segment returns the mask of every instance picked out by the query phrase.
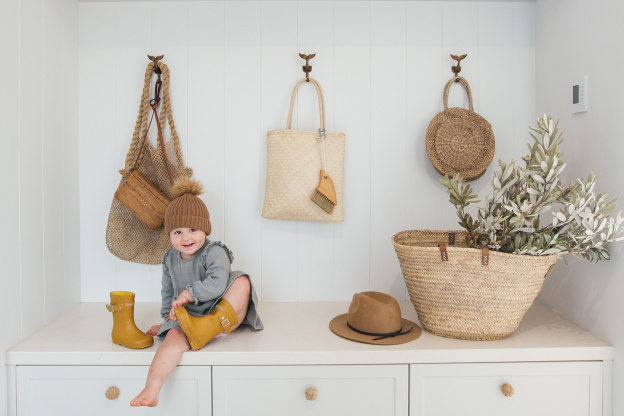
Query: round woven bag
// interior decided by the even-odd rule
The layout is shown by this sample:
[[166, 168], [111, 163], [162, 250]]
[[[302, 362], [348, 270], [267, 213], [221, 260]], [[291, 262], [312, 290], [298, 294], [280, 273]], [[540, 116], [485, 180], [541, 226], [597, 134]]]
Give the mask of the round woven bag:
[[[490, 123], [474, 111], [471, 91], [468, 82], [462, 77], [457, 76], [449, 81], [446, 85], [443, 97], [444, 111], [436, 115], [430, 123], [426, 135], [426, 149], [429, 157], [435, 169], [442, 175], [447, 174], [452, 177], [459, 173], [462, 178], [467, 181], [474, 180], [482, 176], [493, 159], [495, 150], [495, 139]], [[464, 87], [468, 95], [469, 101], [469, 110], [461, 108], [448, 108], [448, 97], [451, 85], [457, 81]]]
[[533, 303], [542, 287], [545, 277], [558, 259], [557, 255], [538, 256], [520, 255], [489, 251], [486, 256], [483, 250], [465, 247], [466, 231], [450, 231], [414, 230], [401, 232], [391, 237], [400, 264], [409, 295], [423, 328], [432, 333], [445, 337], [472, 340], [496, 340], [506, 337], [516, 330], [526, 312]]

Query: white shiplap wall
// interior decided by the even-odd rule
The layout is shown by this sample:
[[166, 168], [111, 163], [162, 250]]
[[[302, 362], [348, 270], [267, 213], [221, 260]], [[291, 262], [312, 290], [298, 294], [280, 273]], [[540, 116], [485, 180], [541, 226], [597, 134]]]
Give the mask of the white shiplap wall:
[[0, 78], [2, 82], [2, 98], [0, 102], [1, 149], [0, 154], [3, 176], [1, 187], [0, 221], [5, 238], [0, 241], [0, 259], [2, 264], [0, 301], [7, 317], [0, 341], [0, 415], [7, 415], [7, 371], [5, 365], [5, 351], [80, 302], [80, 268], [78, 162], [78, 4], [73, 0], [3, 0], [0, 4]]
[[[172, 106], [186, 161], [206, 187], [203, 197], [211, 213], [214, 239], [223, 240], [236, 254], [234, 267], [250, 272], [262, 301], [305, 301], [348, 300], [356, 291], [380, 290], [403, 300], [407, 295], [390, 238], [395, 232], [413, 228], [456, 229], [456, 215], [427, 157], [424, 142], [427, 124], [442, 108], [442, 89], [452, 75], [450, 54], [468, 54], [461, 71], [472, 87], [475, 110], [491, 122], [496, 138], [496, 159], [518, 158], [523, 153], [535, 112], [534, 3], [521, 2], [285, 1], [158, 2], [127, 3], [80, 3], [80, 185], [82, 301], [106, 301], [109, 290], [134, 290], [139, 301], [160, 301], [160, 267], [134, 264], [118, 260], [107, 251], [104, 235], [109, 208], [132, 134], [147, 56], [164, 54], [171, 73]], [[328, 130], [346, 132], [344, 223], [338, 224], [264, 220], [260, 215], [263, 201], [266, 160], [266, 130], [284, 128], [293, 85], [302, 77], [300, 53], [315, 53], [312, 76], [320, 82], [325, 92]], [[298, 97], [293, 126], [302, 129], [316, 129], [318, 121], [314, 90], [304, 83]], [[458, 85], [452, 89], [450, 106], [466, 106], [465, 95]], [[492, 168], [474, 186], [485, 189]]]

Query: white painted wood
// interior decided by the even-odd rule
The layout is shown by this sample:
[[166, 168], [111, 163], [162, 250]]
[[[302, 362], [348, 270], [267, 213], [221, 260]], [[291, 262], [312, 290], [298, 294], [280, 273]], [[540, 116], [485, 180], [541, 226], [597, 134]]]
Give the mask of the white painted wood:
[[[466, 415], [550, 415], [557, 414], [602, 416], [602, 362], [563, 362], [551, 363], [442, 364], [410, 365], [410, 416], [431, 415], [442, 416], [459, 414]], [[501, 387], [505, 384], [511, 384], [515, 393], [509, 398], [502, 394]]]
[[[328, 329], [328, 323], [336, 316], [348, 312], [349, 302], [278, 302], [259, 304], [259, 313], [266, 328], [257, 332], [243, 326], [225, 337], [214, 339], [204, 349], [183, 355], [180, 366], [207, 365], [320, 365], [491, 362], [595, 361], [613, 360], [613, 347], [537, 302], [532, 306], [515, 332], [502, 341], [480, 342], [443, 338], [424, 331], [419, 338], [411, 342], [384, 348], [375, 345], [352, 342], [336, 335]], [[8, 365], [150, 365], [161, 340], [156, 339], [153, 347], [140, 350], [133, 350], [111, 343], [112, 315], [105, 311], [103, 302], [81, 304], [9, 351], [6, 356]], [[160, 321], [160, 303], [137, 303], [134, 311], [136, 326], [144, 331]], [[409, 300], [400, 302], [403, 318], [417, 322], [416, 312]]]
[[[247, 366], [213, 367], [214, 387], [214, 414], [233, 416], [253, 414], [259, 416], [280, 415], [347, 414], [370, 415], [406, 415], [408, 410], [408, 367], [404, 365], [382, 366], [314, 366], [310, 367], [280, 366], [269, 367], [259, 366]], [[318, 396], [312, 400], [306, 398], [307, 388], [315, 388]]]
[[224, 240], [224, 181], [225, 177], [224, 160], [225, 153], [224, 124], [225, 111], [224, 106], [225, 95], [224, 82], [225, 77], [224, 56], [225, 27], [224, 22], [224, 4], [220, 2], [188, 2], [188, 85], [193, 87], [188, 89], [188, 121], [186, 144], [183, 148], [186, 156], [185, 162], [193, 169], [194, 177], [200, 180], [204, 188], [204, 194], [200, 196], [209, 209], [212, 230], [211, 239], [220, 241]]
[[[183, 355], [178, 370], [200, 369], [202, 377], [208, 377], [207, 366], [234, 366], [235, 375], [228, 369], [223, 372], [240, 387], [252, 392], [235, 396], [258, 407], [271, 405], [265, 400], [280, 395], [275, 401], [289, 404], [278, 409], [299, 409], [290, 402], [300, 400], [305, 388], [303, 382], [312, 379], [319, 392], [318, 407], [335, 404], [333, 392], [327, 397], [325, 379], [340, 380], [339, 396], [352, 393], [354, 388], [361, 390], [357, 401], [379, 400], [408, 388], [406, 365], [413, 364], [411, 374], [421, 374], [421, 369], [432, 369], [429, 374], [445, 377], [450, 381], [441, 388], [444, 399], [432, 402], [437, 406], [461, 403], [469, 408], [480, 393], [461, 401], [461, 392], [472, 393], [476, 386], [507, 375], [516, 389], [515, 403], [535, 384], [543, 392], [553, 392], [552, 398], [561, 399], [561, 387], [581, 399], [591, 393], [590, 406], [601, 400], [603, 382], [608, 392], [610, 379], [602, 374], [603, 363], [614, 359], [612, 347], [539, 303], [532, 305], [516, 332], [503, 340], [480, 342], [444, 338], [425, 332], [417, 339], [408, 343], [385, 347], [349, 341], [332, 333], [326, 325], [333, 317], [346, 311], [349, 302], [293, 303], [260, 303], [259, 311], [266, 329], [256, 332], [244, 327], [212, 341], [201, 350]], [[33, 370], [40, 377], [38, 368], [53, 369], [48, 380], [68, 387], [62, 379], [87, 377], [95, 379], [81, 383], [86, 386], [116, 377], [135, 380], [130, 397], [140, 388], [160, 341], [156, 340], [152, 348], [133, 350], [111, 343], [112, 317], [104, 312], [102, 303], [81, 304], [7, 352], [7, 365]], [[384, 387], [376, 394], [370, 393], [368, 381], [361, 384], [358, 380], [370, 378], [378, 368], [393, 365], [403, 374], [392, 389], [382, 379], [370, 383]], [[135, 307], [135, 321], [140, 329], [148, 328], [158, 316], [159, 303], [138, 303]], [[215, 371], [215, 413], [226, 414], [216, 409], [231, 399], [231, 390]], [[422, 388], [414, 388], [417, 378], [412, 383], [411, 404], [426, 403], [438, 392], [427, 393], [424, 403], [415, 397], [422, 396]], [[418, 322], [411, 302], [400, 302], [404, 318]], [[407, 415], [406, 400], [397, 400], [398, 414]], [[164, 388], [179, 388], [175, 378], [166, 383]], [[103, 400], [101, 389], [93, 403]], [[117, 368], [130, 370], [127, 378]], [[353, 373], [351, 369], [363, 367], [362, 373]], [[192, 389], [181, 396], [198, 394]], [[452, 385], [459, 385], [459, 391], [456, 395]], [[495, 397], [491, 402], [493, 407], [499, 402]], [[173, 394], [160, 403], [173, 400]], [[22, 403], [22, 393], [18, 391], [18, 400]], [[263, 400], [250, 399], [259, 394]], [[587, 381], [579, 384], [579, 375]], [[304, 406], [298, 414], [310, 410]], [[139, 373], [130, 369], [141, 366]], [[545, 379], [549, 389], [542, 388]], [[428, 376], [427, 383], [436, 381]], [[55, 395], [51, 388], [46, 394]]]
[[442, 108], [442, 88], [449, 75], [440, 73], [442, 50], [442, 27], [446, 24], [442, 11], [442, 2], [413, 2], [406, 5], [407, 21], [407, 106], [406, 167], [406, 229], [441, 229], [441, 207], [449, 203], [442, 198], [430, 196], [446, 194], [438, 180], [440, 176], [431, 163], [426, 152], [426, 131], [431, 120]]
[[[225, 241], [235, 254], [234, 268], [250, 272], [261, 299], [275, 301], [348, 300], [356, 292], [376, 289], [406, 300], [403, 279], [389, 238], [398, 231], [417, 228], [457, 229], [456, 213], [424, 151], [424, 138], [429, 121], [442, 109], [442, 87], [452, 75], [450, 53], [469, 53], [462, 74], [471, 82], [477, 111], [481, 95], [494, 114], [488, 120], [511, 134], [497, 135], [497, 146], [510, 154], [524, 149], [526, 128], [515, 127], [534, 112], [533, 94], [527, 93], [534, 84], [534, 19], [531, 3], [449, 2], [342, 2], [320, 1], [294, 2], [139, 2], [81, 3], [80, 58], [81, 263], [87, 266], [82, 275], [83, 300], [106, 300], [109, 291], [122, 288], [136, 292], [139, 300], [160, 301], [160, 267], [131, 264], [115, 259], [105, 248], [103, 235], [113, 194], [119, 182], [118, 170], [128, 146], [147, 54], [163, 54], [172, 72], [172, 104], [186, 162], [206, 188], [203, 197], [211, 213], [214, 239]], [[310, 64], [326, 95], [328, 129], [346, 133], [345, 194], [345, 222], [340, 224], [292, 222], [261, 219], [266, 169], [266, 130], [284, 127], [293, 86], [303, 75], [299, 53], [318, 53]], [[295, 109], [294, 126], [307, 129], [316, 128], [316, 97], [307, 84], [302, 86]], [[508, 63], [497, 56], [514, 57], [519, 48], [524, 61], [511, 76], [504, 71]], [[451, 105], [465, 105], [461, 90], [451, 93]], [[115, 62], [115, 77], [101, 65], [101, 61]], [[101, 88], [102, 79], [112, 80], [111, 88]], [[474, 184], [479, 189], [489, 187], [482, 181]], [[507, 89], [491, 87], [508, 82]], [[478, 88], [485, 77], [483, 92]]]
[[[81, 280], [83, 301], [107, 300], [109, 291], [118, 290], [116, 283], [115, 257], [107, 250], [105, 239], [105, 232], [112, 199], [120, 178], [118, 170], [124, 167], [116, 162], [113, 143], [115, 135], [115, 88], [105, 88], [112, 77], [110, 64], [115, 63], [115, 7], [107, 4], [79, 4], [80, 38], [80, 89], [79, 100], [81, 104], [79, 133], [80, 137], [80, 206]], [[126, 99], [134, 103], [138, 112], [139, 97], [129, 92]]]
[[63, 232], [64, 260], [63, 287], [64, 301], [63, 309], [67, 310], [80, 301], [81, 289], [80, 260], [80, 197], [79, 130], [79, 8], [77, 2], [70, 0], [64, 0], [62, 14], [64, 20], [62, 37], [63, 51], [63, 89], [62, 93], [63, 105], [63, 121], [62, 125], [63, 139]]
[[[148, 366], [109, 366], [103, 367], [75, 366], [17, 366], [17, 411], [19, 415], [64, 414], [68, 415], [88, 413], [92, 415], [109, 415], [113, 413], [121, 415], [151, 414], [168, 415], [182, 413], [192, 415], [211, 415], [211, 379], [210, 366], [177, 367], [169, 377], [161, 392], [158, 406], [154, 408], [132, 408], [128, 403], [143, 389]], [[105, 396], [106, 390], [113, 385], [119, 389], [119, 396], [112, 400]]]
[[371, 2], [371, 45], [371, 185], [371, 243], [370, 266], [370, 289], [387, 293], [400, 299], [405, 299], [405, 287], [400, 269], [390, 238], [395, 233], [405, 229], [406, 205], [406, 171], [407, 123], [406, 104], [407, 100], [406, 85], [406, 4], [402, 2]]
[[[8, 403], [7, 388], [11, 388], [11, 381], [7, 377], [11, 375], [11, 369], [5, 366], [5, 351], [21, 340], [21, 309], [20, 246], [18, 242], [20, 237], [20, 200], [18, 196], [20, 191], [19, 173], [20, 149], [20, 131], [19, 108], [16, 104], [20, 100], [19, 79], [19, 0], [10, 0], [2, 3], [2, 12], [0, 18], [0, 55], [5, 58], [4, 64], [0, 66], [0, 78], [5, 80], [3, 98], [0, 102], [0, 125], [4, 126], [0, 141], [3, 149], [0, 153], [0, 162], [8, 179], [0, 182], [0, 190], [4, 196], [0, 208], [0, 214], [3, 219], [3, 227], [7, 237], [0, 240], [0, 250], [6, 270], [0, 278], [3, 288], [0, 294], [0, 300], [7, 310], [13, 311], [12, 315], [13, 319], [8, 319], [3, 335], [0, 339], [0, 403]], [[0, 414], [4, 411], [0, 408]]]
[[[439, 90], [442, 95], [446, 84], [454, 75], [451, 68], [457, 62], [450, 58], [450, 54], [458, 55], [467, 53], [468, 57], [463, 61], [461, 76], [467, 79], [471, 87], [474, 110], [479, 113], [479, 47], [478, 43], [479, 37], [478, 2], [443, 2], [442, 7], [443, 16], [441, 65], [442, 81]], [[441, 196], [442, 202], [440, 214], [440, 228], [444, 230], [454, 230], [459, 228], [455, 207], [450, 203], [445, 188]], [[448, 108], [456, 107], [468, 108], [469, 102], [466, 93], [458, 83], [451, 87], [448, 102]], [[473, 188], [478, 192], [480, 187], [480, 181], [472, 182]], [[442, 105], [440, 111], [444, 110]]]
[[43, 213], [43, 177], [44, 173], [42, 165], [43, 155], [43, 19], [43, 0], [31, 0], [20, 2], [19, 30], [20, 42], [29, 46], [20, 49], [19, 63], [20, 67], [19, 87], [20, 91], [19, 110], [20, 147], [19, 162], [19, 177], [20, 191], [19, 195], [20, 213], [19, 219], [20, 233], [19, 245], [20, 249], [20, 275], [21, 290], [24, 295], [22, 299], [22, 336], [28, 335], [45, 324], [45, 314], [41, 312], [45, 299], [45, 284], [43, 263], [44, 243], [41, 234], [44, 228]]
[[514, 63], [514, 49], [503, 45], [513, 45], [513, 5], [508, 3], [478, 3], [478, 19], [479, 23], [478, 40], [479, 67], [478, 78], [479, 114], [490, 122], [495, 135], [496, 149], [493, 161], [478, 182], [480, 200], [484, 200], [491, 190], [490, 183], [492, 173], [500, 160], [520, 159], [514, 152], [514, 88], [510, 66]]
[[45, 283], [44, 299], [46, 321], [50, 321], [58, 316], [65, 310], [64, 297], [64, 263], [63, 224], [62, 220], [64, 207], [63, 200], [64, 185], [63, 168], [64, 155], [63, 138], [63, 112], [66, 104], [63, 98], [64, 85], [63, 78], [64, 67], [63, 42], [64, 8], [62, 2], [44, 2], [43, 7], [44, 34], [43, 39], [43, 71], [42, 134], [42, 157], [41, 164], [43, 172], [42, 178], [43, 196], [42, 214], [43, 220], [43, 279]]
[[526, 143], [531, 139], [529, 133], [529, 126], [535, 126], [537, 116], [535, 106], [535, 66], [536, 62], [535, 53], [535, 19], [531, 16], [535, 16], [535, 3], [512, 3], [513, 50], [511, 78], [507, 78], [513, 84], [513, 100], [514, 127], [511, 154], [516, 157], [527, 153]]
[[343, 194], [345, 222], [335, 225], [335, 236], [333, 282], [333, 300], [351, 300], [353, 294], [368, 290], [370, 285], [371, 215], [370, 209], [371, 193], [371, 127], [370, 123], [371, 105], [370, 47], [371, 31], [371, 2], [334, 2], [334, 97], [336, 128], [340, 131], [346, 132], [345, 155], [344, 188]]
[[235, 255], [234, 269], [246, 271], [257, 278], [253, 281], [260, 287], [262, 278], [258, 274], [261, 270], [261, 221], [260, 212], [261, 202], [260, 189], [261, 165], [259, 157], [262, 147], [261, 116], [261, 86], [259, 73], [256, 69], [261, 60], [260, 26], [261, 4], [256, 2], [226, 2], [225, 7], [225, 117], [225, 156], [224, 209], [225, 215], [224, 242], [231, 248]]
[[[298, 55], [297, 34], [297, 24], [298, 6], [296, 2], [262, 2], [261, 13], [261, 87], [261, 142], [260, 208], [264, 201], [266, 178], [267, 131], [285, 129], [292, 92], [294, 87], [303, 74], [299, 65], [301, 61]], [[266, 219], [261, 219], [261, 233], [262, 237], [261, 250], [261, 275], [253, 275], [252, 280], [258, 286], [258, 276], [262, 284], [256, 288], [259, 296], [266, 301], [286, 301], [290, 299], [297, 299], [298, 275], [298, 243], [297, 222]]]
[[[115, 70], [114, 74], [115, 84], [114, 96], [115, 122], [115, 134], [112, 138], [114, 149], [114, 163], [116, 168], [113, 172], [113, 182], [116, 189], [121, 179], [119, 169], [123, 169], [132, 138], [139, 108], [140, 98], [144, 83], [143, 76], [146, 67], [149, 62], [145, 52], [150, 50], [152, 43], [152, 21], [157, 19], [156, 15], [150, 18], [152, 8], [149, 3], [121, 3], [115, 5]], [[137, 301], [148, 301], [155, 285], [160, 291], [160, 279], [152, 278], [152, 267], [125, 261], [115, 258], [115, 274], [106, 278], [115, 282], [115, 290], [123, 289], [135, 293]], [[151, 136], [156, 137], [157, 127], [153, 123], [150, 129]], [[114, 192], [106, 196], [112, 201]], [[153, 97], [153, 88], [149, 97]], [[148, 292], [143, 288], [151, 288]], [[175, 113], [176, 106], [172, 104]]]
[[[335, 132], [334, 101], [334, 4], [330, 1], [317, 2], [301, 1], [298, 5], [298, 52], [305, 54], [316, 53], [311, 63], [313, 70], [311, 76], [318, 81], [322, 88], [325, 99], [325, 129], [330, 132]], [[298, 222], [297, 249], [298, 272], [297, 277], [298, 286], [297, 299], [301, 301], [309, 301], [332, 300], [333, 294], [335, 251], [335, 223]], [[293, 124], [293, 128], [316, 131], [320, 126], [317, 93], [311, 84], [306, 83], [301, 85], [297, 94], [297, 125]], [[297, 78], [302, 79], [304, 75], [302, 71]]]

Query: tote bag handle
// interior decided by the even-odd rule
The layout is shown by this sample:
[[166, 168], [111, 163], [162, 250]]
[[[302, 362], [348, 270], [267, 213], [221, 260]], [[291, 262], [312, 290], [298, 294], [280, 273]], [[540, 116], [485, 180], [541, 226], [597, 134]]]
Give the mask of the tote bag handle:
[[320, 127], [322, 131], [325, 131], [325, 113], [324, 98], [322, 90], [320, 85], [315, 79], [311, 78], [303, 78], [295, 86], [291, 101], [286, 129], [289, 130], [291, 129], [292, 114], [293, 112], [294, 104], [298, 88], [303, 82], [308, 80], [316, 87], [319, 103]]

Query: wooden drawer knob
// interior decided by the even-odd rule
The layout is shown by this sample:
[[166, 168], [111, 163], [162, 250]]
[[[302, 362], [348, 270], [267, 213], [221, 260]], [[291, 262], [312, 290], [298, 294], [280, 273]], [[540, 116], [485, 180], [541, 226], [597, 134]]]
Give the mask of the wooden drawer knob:
[[110, 400], [114, 400], [119, 396], [120, 392], [120, 391], [116, 386], [112, 386], [108, 388], [105, 393], [106, 398]]
[[317, 389], [313, 387], [308, 387], [305, 392], [305, 396], [307, 400], [312, 401], [316, 399], [318, 395], [318, 393]]
[[514, 389], [512, 385], [505, 383], [507, 384], [502, 385], [501, 390], [504, 396], [509, 397], [513, 396], [514, 392]]

